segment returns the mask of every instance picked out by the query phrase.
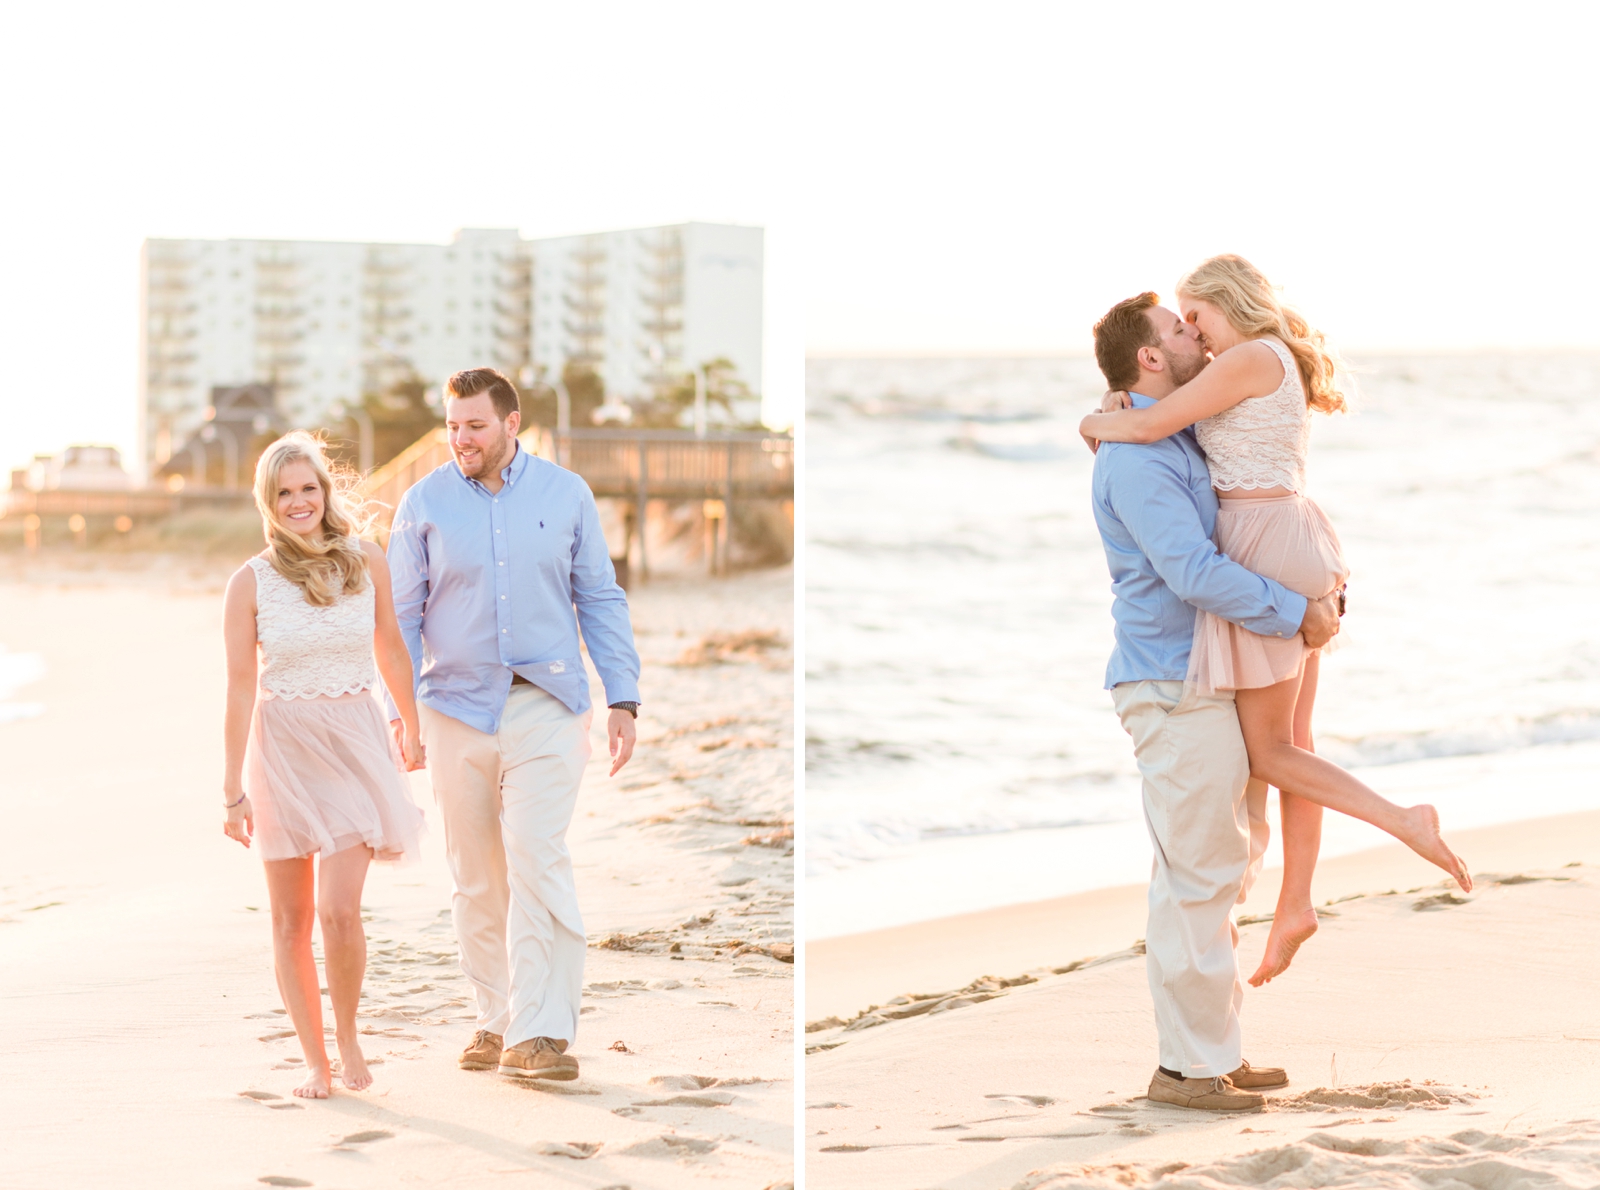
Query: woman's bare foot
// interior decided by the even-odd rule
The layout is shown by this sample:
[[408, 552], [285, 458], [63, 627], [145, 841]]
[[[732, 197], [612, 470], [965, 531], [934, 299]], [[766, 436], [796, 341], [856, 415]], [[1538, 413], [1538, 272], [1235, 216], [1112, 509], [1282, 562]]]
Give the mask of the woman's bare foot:
[[347, 1088], [354, 1091], [364, 1090], [371, 1086], [373, 1079], [366, 1064], [358, 1042], [353, 1038], [347, 1041], [340, 1039], [337, 1043], [340, 1056], [340, 1080]]
[[317, 1099], [329, 1098], [330, 1092], [331, 1076], [329, 1070], [325, 1067], [320, 1070], [311, 1070], [305, 1082], [293, 1090], [293, 1095], [297, 1097]]
[[1442, 840], [1437, 811], [1431, 804], [1421, 804], [1402, 811], [1406, 827], [1397, 836], [1421, 856], [1442, 869], [1455, 879], [1462, 891], [1470, 892], [1474, 885], [1466, 865]]
[[1318, 920], [1314, 909], [1307, 905], [1303, 910], [1286, 913], [1281, 911], [1274, 914], [1273, 922], [1262, 960], [1257, 970], [1247, 981], [1254, 987], [1259, 987], [1281, 974], [1289, 967], [1300, 945], [1310, 938], [1318, 929]]

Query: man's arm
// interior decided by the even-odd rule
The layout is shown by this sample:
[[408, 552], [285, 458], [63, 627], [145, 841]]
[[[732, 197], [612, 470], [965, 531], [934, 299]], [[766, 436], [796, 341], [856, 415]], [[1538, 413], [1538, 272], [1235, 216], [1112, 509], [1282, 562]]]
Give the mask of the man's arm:
[[[387, 550], [387, 562], [390, 575], [394, 608], [400, 631], [410, 657], [413, 674], [413, 695], [419, 683], [423, 652], [421, 622], [429, 592], [427, 544], [416, 520], [416, 503], [411, 489], [402, 499], [393, 522]], [[399, 710], [385, 688], [385, 698], [391, 723], [400, 719]]]
[[1314, 634], [1322, 629], [1325, 609], [1313, 610], [1309, 600], [1223, 556], [1205, 533], [1191, 488], [1164, 459], [1141, 450], [1120, 469], [1109, 488], [1113, 510], [1164, 582], [1182, 600], [1263, 636], [1291, 637], [1305, 626]]
[[[580, 484], [578, 520], [572, 549], [571, 584], [574, 605], [584, 641], [602, 681], [609, 708], [607, 729], [613, 776], [631, 757], [635, 743], [640, 663], [634, 643], [625, 594], [615, 580], [615, 573], [600, 524], [596, 501], [586, 485]], [[619, 709], [621, 703], [633, 704], [631, 709]]]

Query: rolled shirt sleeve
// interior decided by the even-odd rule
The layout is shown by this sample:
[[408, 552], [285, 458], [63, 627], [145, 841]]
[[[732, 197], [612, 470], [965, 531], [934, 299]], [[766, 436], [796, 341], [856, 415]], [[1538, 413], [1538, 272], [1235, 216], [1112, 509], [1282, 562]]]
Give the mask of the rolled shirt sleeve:
[[639, 702], [640, 662], [634, 644], [626, 596], [619, 585], [600, 524], [596, 501], [585, 484], [579, 499], [579, 516], [571, 551], [571, 594], [583, 640], [604, 686], [607, 704], [626, 701]]

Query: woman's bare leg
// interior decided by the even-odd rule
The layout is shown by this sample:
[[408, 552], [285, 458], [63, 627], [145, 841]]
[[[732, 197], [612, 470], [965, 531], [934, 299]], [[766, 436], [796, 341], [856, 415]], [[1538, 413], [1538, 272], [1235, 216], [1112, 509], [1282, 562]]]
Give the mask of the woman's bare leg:
[[[1320, 849], [1323, 807], [1315, 803], [1280, 790], [1281, 830], [1284, 862], [1283, 877], [1272, 926], [1261, 963], [1248, 982], [1258, 987], [1287, 970], [1298, 948], [1317, 931], [1318, 921], [1311, 899], [1311, 883]], [[1295, 747], [1314, 753], [1312, 718], [1319, 674], [1319, 653], [1310, 653], [1303, 668], [1292, 719], [1292, 737]]]
[[370, 847], [357, 845], [323, 857], [320, 864], [317, 912], [321, 922], [328, 990], [335, 1020], [335, 1035], [341, 1061], [341, 1081], [351, 1090], [364, 1090], [373, 1083], [358, 1041], [356, 1018], [367, 957], [360, 905], [361, 895], [372, 854]]
[[1294, 713], [1300, 681], [1297, 677], [1271, 687], [1236, 691], [1236, 703], [1253, 775], [1284, 791], [1380, 827], [1455, 878], [1462, 889], [1470, 892], [1473, 883], [1465, 865], [1450, 849], [1441, 837], [1436, 809], [1429, 804], [1400, 808], [1339, 767], [1294, 744]]
[[331, 1074], [324, 1041], [320, 989], [312, 946], [312, 931], [316, 916], [313, 863], [309, 857], [265, 862], [273, 929], [274, 965], [281, 998], [298, 1037], [309, 1076], [293, 1093], [298, 1097], [325, 1098], [330, 1094]]

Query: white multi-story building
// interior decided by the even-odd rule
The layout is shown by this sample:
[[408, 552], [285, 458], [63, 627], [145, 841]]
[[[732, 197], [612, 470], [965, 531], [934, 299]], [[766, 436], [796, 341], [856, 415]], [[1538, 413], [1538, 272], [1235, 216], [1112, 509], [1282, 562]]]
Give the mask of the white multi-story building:
[[712, 359], [726, 356], [753, 390], [761, 381], [763, 232], [756, 227], [692, 224], [527, 241], [514, 230], [462, 230], [448, 246], [237, 240], [146, 240], [141, 261], [140, 462], [152, 474], [205, 419], [213, 386], [273, 384], [282, 414], [296, 426], [324, 425], [369, 394], [414, 377], [432, 388], [462, 367], [495, 366], [524, 384], [558, 379], [569, 360], [590, 365], [602, 376], [611, 398], [646, 398]]

